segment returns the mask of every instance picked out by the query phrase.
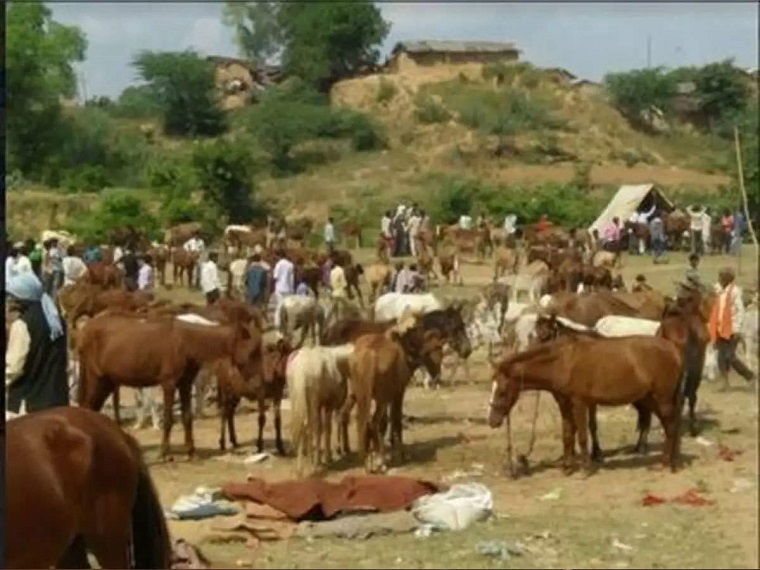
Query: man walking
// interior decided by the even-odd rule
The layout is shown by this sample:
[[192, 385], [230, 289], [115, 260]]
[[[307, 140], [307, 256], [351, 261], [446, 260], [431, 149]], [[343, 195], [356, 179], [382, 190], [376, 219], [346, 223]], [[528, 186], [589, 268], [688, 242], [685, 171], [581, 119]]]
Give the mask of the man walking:
[[743, 303], [741, 290], [735, 283], [735, 274], [731, 268], [725, 268], [720, 271], [716, 290], [718, 294], [718, 302], [714, 304], [708, 327], [717, 352], [719, 373], [723, 381], [723, 389], [728, 388], [728, 377], [731, 367], [748, 382], [755, 380], [755, 375], [735, 354], [744, 318], [745, 310]]
[[193, 270], [194, 281], [193, 285], [198, 288], [200, 284], [201, 258], [205, 249], [205, 242], [200, 236], [200, 232], [196, 230], [191, 238], [185, 242], [183, 246], [184, 250], [197, 256], [194, 271]]
[[221, 287], [217, 263], [218, 256], [216, 252], [209, 252], [207, 261], [201, 264], [200, 273], [200, 285], [208, 306], [214, 305], [221, 295], [220, 291]]
[[275, 306], [275, 310], [273, 322], [276, 330], [280, 330], [280, 311], [283, 299], [288, 295], [294, 294], [294, 264], [288, 259], [284, 250], [280, 249], [276, 253], [278, 260], [274, 267], [273, 271]]
[[138, 264], [139, 268], [138, 272], [137, 281], [138, 290], [143, 291], [152, 292], [154, 285], [154, 272], [152, 262], [152, 258], [148, 253], [143, 257], [138, 259]]
[[650, 236], [652, 241], [653, 262], [657, 265], [665, 252], [666, 244], [663, 220], [659, 211], [654, 213], [649, 225]]
[[701, 206], [688, 206], [686, 209], [690, 217], [691, 249], [691, 253], [695, 253], [702, 256], [704, 252], [703, 231], [703, 212]]
[[268, 268], [263, 265], [261, 261], [261, 255], [258, 253], [254, 253], [251, 258], [251, 262], [246, 272], [245, 280], [246, 290], [246, 296], [249, 303], [255, 307], [259, 308], [264, 305], [269, 287], [269, 276]]

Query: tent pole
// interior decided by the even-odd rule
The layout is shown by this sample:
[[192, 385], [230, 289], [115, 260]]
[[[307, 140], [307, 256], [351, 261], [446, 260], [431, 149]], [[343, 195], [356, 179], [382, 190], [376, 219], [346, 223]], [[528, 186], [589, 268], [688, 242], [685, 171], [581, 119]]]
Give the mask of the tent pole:
[[[743, 203], [744, 216], [750, 233], [755, 252], [755, 259], [758, 259], [758, 243], [752, 222], [749, 214], [748, 201], [744, 183], [743, 170], [743, 163], [742, 159], [739, 133], [738, 128], [734, 125], [734, 135], [739, 187]], [[740, 245], [737, 263], [737, 276], [741, 274], [741, 247]]]

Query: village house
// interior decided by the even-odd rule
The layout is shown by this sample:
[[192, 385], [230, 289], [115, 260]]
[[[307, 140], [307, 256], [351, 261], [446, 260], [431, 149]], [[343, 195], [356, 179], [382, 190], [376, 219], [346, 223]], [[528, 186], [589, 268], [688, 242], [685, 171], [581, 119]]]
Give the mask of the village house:
[[386, 64], [386, 68], [390, 71], [396, 73], [419, 67], [441, 65], [450, 65], [480, 63], [501, 63], [518, 61], [520, 52], [513, 43], [476, 41], [419, 40], [399, 42], [395, 45]]
[[280, 79], [280, 73], [278, 68], [273, 66], [257, 66], [250, 62], [242, 59], [217, 56], [210, 56], [206, 59], [215, 64], [214, 77], [215, 83], [221, 94], [221, 107], [226, 110], [240, 108], [245, 106], [256, 100], [258, 94], [271, 85], [278, 83]]

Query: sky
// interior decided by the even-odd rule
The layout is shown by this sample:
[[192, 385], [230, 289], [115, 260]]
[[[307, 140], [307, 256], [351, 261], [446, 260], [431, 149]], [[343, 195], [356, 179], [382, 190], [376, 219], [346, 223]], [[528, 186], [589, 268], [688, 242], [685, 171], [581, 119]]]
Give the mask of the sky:
[[[391, 31], [383, 47], [385, 56], [399, 40], [434, 39], [512, 41], [523, 51], [521, 58], [543, 67], [563, 67], [582, 78], [599, 81], [605, 73], [645, 67], [647, 63], [647, 44], [650, 37], [652, 66], [698, 65], [730, 58], [744, 68], [758, 67], [758, 5], [752, 2], [672, 3], [573, 3], [567, 2], [479, 3], [475, 2], [443, 3], [384, 3], [378, 4], [385, 19], [391, 23]], [[51, 3], [55, 21], [80, 27], [88, 38], [87, 60], [80, 66], [80, 96], [117, 96], [126, 87], [139, 81], [129, 63], [139, 50], [178, 51], [191, 48], [205, 55], [238, 56], [232, 33], [221, 22], [222, 3], [99, 2]]]

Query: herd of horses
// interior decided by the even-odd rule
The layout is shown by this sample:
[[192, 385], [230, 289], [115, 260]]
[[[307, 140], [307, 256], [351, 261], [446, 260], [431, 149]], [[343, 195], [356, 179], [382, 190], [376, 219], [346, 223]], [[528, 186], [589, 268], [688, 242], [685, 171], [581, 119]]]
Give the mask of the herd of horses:
[[[257, 449], [262, 450], [267, 408], [273, 407], [276, 449], [285, 454], [280, 407], [286, 393], [290, 401], [290, 443], [301, 474], [333, 461], [332, 426], [336, 427], [338, 453], [350, 455], [349, 426], [353, 418], [359, 459], [370, 472], [387, 469], [386, 439], [390, 439], [391, 461], [404, 462], [403, 401], [415, 371], [422, 368], [430, 378], [440, 378], [444, 356], [451, 351], [464, 361], [474, 352], [469, 305], [443, 302], [431, 294], [386, 293], [390, 274], [383, 260], [364, 268], [347, 256], [347, 264], [370, 283], [374, 319], [359, 313], [327, 323], [312, 347], [293, 343], [289, 334], [272, 339], [266, 313], [228, 294], [211, 307], [172, 303], [147, 293], [123, 291], [117, 269], [106, 262], [91, 268], [85, 280], [62, 291], [59, 302], [70, 327], [71, 350], [78, 364], [77, 407], [45, 411], [7, 422], [9, 513], [14, 513], [7, 535], [7, 567], [86, 567], [86, 546], [104, 568], [167, 568], [172, 552], [163, 515], [136, 441], [100, 412], [110, 395], [119, 422], [119, 387], [150, 388], [158, 385], [163, 393], [162, 457], [169, 459], [175, 397], [178, 393], [187, 454], [194, 455], [192, 393], [202, 371], [215, 378], [220, 411], [220, 448], [238, 445], [233, 416], [242, 397], [255, 401], [258, 409]], [[494, 264], [502, 263], [516, 276], [530, 269], [530, 284], [541, 295], [551, 294], [551, 303], [539, 306], [515, 300], [515, 287], [493, 281], [478, 298], [487, 309], [500, 305], [499, 334], [505, 338], [516, 332], [513, 313], [534, 315], [529, 344], [519, 350], [508, 342], [499, 357], [490, 357], [493, 380], [487, 421], [492, 428], [501, 427], [523, 390], [547, 391], [554, 398], [562, 418], [563, 466], [568, 473], [577, 466], [576, 441], [583, 469], [590, 471], [601, 457], [596, 418], [596, 406], [634, 406], [638, 415], [638, 451], [645, 451], [653, 414], [661, 422], [665, 435], [663, 463], [675, 471], [679, 463], [681, 409], [688, 399], [691, 433], [696, 433], [694, 410], [708, 339], [706, 323], [715, 295], [694, 289], [677, 299], [668, 299], [655, 291], [623, 292], [610, 273], [620, 257], [589, 256], [576, 249], [540, 240], [521, 252], [504, 245], [511, 253], [494, 254]], [[565, 324], [568, 319], [588, 328], [609, 314], [659, 321], [655, 335], [612, 338]], [[302, 248], [290, 252], [304, 255], [303, 268], [316, 258]], [[41, 524], [31, 513], [44, 512], [49, 523]], [[451, 264], [458, 265], [457, 250]]]

